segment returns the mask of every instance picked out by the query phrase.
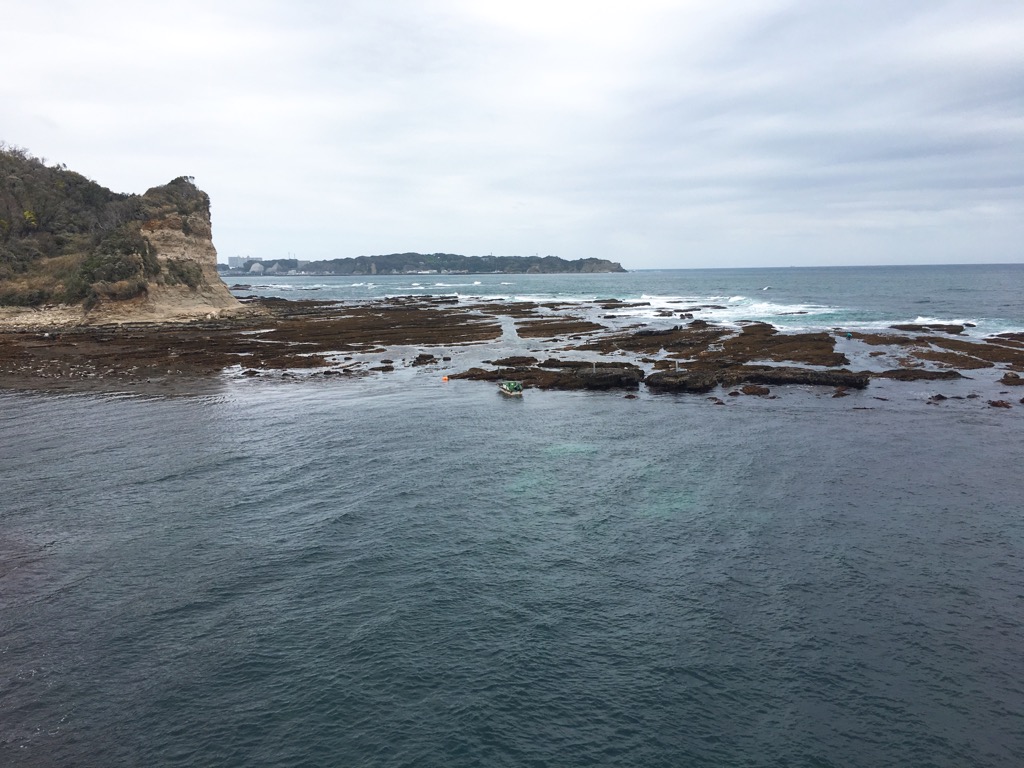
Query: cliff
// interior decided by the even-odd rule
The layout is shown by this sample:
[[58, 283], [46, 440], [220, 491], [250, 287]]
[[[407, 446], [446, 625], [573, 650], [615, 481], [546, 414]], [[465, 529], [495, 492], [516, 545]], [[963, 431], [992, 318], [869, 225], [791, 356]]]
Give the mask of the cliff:
[[[0, 307], [28, 309], [35, 319], [70, 322], [153, 321], [185, 319], [216, 314], [241, 307], [218, 276], [212, 235], [209, 197], [195, 186], [191, 178], [181, 177], [141, 195], [117, 194], [62, 166], [50, 166], [20, 150], [0, 146]], [[9, 318], [20, 313], [8, 308], [3, 314]]]

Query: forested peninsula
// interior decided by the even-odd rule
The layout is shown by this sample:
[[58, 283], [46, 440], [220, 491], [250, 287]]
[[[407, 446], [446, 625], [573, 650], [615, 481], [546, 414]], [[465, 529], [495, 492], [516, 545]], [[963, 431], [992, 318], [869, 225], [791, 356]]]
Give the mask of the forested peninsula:
[[469, 256], [445, 253], [424, 254], [411, 252], [316, 261], [303, 261], [296, 259], [281, 259], [272, 261], [248, 260], [236, 269], [227, 270], [229, 274], [259, 273], [264, 274], [354, 275], [358, 276], [394, 274], [488, 274], [497, 273], [516, 274], [593, 273], [626, 272], [621, 264], [604, 259], [590, 258], [568, 260], [555, 256]]

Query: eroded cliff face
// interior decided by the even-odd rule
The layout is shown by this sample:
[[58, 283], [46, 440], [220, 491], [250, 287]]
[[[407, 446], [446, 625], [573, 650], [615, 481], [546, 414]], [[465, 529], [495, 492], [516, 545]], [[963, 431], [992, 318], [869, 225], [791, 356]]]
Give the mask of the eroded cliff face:
[[[217, 272], [217, 254], [213, 241], [209, 198], [188, 180], [177, 180], [169, 185], [148, 191], [143, 197], [149, 217], [141, 223], [141, 233], [152, 248], [160, 270], [155, 280], [150, 281], [142, 310], [159, 313], [216, 314], [242, 306], [231, 294]], [[177, 189], [168, 194], [168, 189], [176, 185]]]
[[63, 166], [52, 166], [20, 149], [0, 146], [0, 221], [0, 324], [20, 323], [23, 318], [37, 324], [58, 322], [62, 324], [176, 320], [238, 311], [242, 306], [232, 297], [216, 271], [216, 252], [212, 240], [209, 196], [196, 187], [191, 177], [180, 177], [140, 195], [115, 193]]
[[217, 272], [217, 253], [213, 243], [209, 196], [194, 186], [191, 178], [181, 177], [166, 185], [148, 190], [141, 198], [142, 217], [138, 228], [147, 251], [142, 258], [149, 264], [145, 290], [130, 298], [103, 297], [86, 311], [86, 322], [151, 321], [155, 322], [217, 317], [224, 313], [240, 309], [242, 305], [229, 291]]

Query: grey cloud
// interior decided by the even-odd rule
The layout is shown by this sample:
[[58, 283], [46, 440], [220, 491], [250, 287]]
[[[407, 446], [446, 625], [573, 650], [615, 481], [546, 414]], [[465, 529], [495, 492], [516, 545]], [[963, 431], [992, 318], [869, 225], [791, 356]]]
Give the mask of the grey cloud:
[[640, 0], [628, 12], [616, 7], [564, 4], [517, 6], [515, 20], [457, 0], [424, 3], [202, 3], [186, 0], [173, 17], [117, 0], [83, 13], [72, 3], [49, 29], [31, 23], [31, 13], [14, 13], [0, 63], [13, 72], [40, 47], [51, 52], [34, 70], [35, 82], [0, 82], [0, 136], [124, 191], [137, 191], [187, 172], [214, 196], [215, 234], [222, 258], [238, 253], [269, 256], [293, 253], [312, 258], [407, 249], [603, 256], [634, 266], [743, 265], [865, 259], [895, 263], [933, 253], [936, 260], [1020, 260], [1024, 235], [1024, 79], [1024, 10], [1000, 0], [840, 4], [808, 1], [679, 5]]

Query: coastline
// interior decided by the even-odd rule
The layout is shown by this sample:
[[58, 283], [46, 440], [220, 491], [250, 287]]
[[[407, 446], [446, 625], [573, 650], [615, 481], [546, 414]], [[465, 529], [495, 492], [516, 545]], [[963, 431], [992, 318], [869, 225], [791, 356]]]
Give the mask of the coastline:
[[245, 299], [240, 310], [188, 319], [80, 324], [70, 310], [0, 319], [0, 389], [21, 391], [183, 394], [211, 391], [228, 379], [319, 380], [337, 387], [353, 377], [389, 376], [408, 368], [454, 379], [485, 381], [519, 379], [527, 389], [618, 391], [628, 396], [639, 391], [703, 396], [720, 405], [728, 395], [773, 398], [780, 388], [802, 387], [837, 397], [884, 388], [887, 395], [902, 386], [917, 398], [922, 386], [931, 387], [934, 404], [957, 396], [1004, 409], [1024, 402], [1024, 334], [1009, 333], [982, 339], [965, 337], [959, 324], [901, 325], [882, 332], [830, 330], [786, 332], [766, 323], [750, 321], [729, 326], [702, 321], [699, 306], [682, 308], [658, 324], [613, 321], [615, 311], [629, 308], [629, 303], [614, 299], [572, 303], [492, 300], [464, 303], [450, 296], [406, 296], [357, 302], [300, 301], [266, 298]]

